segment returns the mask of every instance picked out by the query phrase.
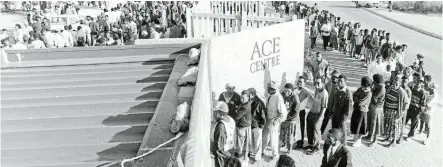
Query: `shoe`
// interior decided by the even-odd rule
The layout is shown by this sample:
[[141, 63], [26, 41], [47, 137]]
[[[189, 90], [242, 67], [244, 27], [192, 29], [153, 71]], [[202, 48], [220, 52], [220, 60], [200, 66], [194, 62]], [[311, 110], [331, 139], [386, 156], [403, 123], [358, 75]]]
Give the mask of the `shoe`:
[[397, 140], [396, 141], [397, 144], [401, 144], [401, 139], [399, 139]]
[[311, 155], [313, 155], [319, 153], [319, 149], [317, 148], [313, 148], [309, 150], [308, 150], [306, 154]]
[[360, 140], [357, 140], [353, 145], [353, 147], [357, 148], [361, 146], [362, 145]]
[[388, 148], [395, 147], [396, 143], [395, 145], [395, 140], [394, 140], [387, 145]]
[[372, 142], [368, 144], [368, 147], [373, 147], [373, 146], [375, 142], [376, 141], [372, 141]]
[[370, 137], [368, 134], [368, 136], [361, 138], [364, 140], [372, 141], [371, 135]]
[[404, 139], [406, 143], [407, 142], [409, 141], [409, 137], [407, 137]]
[[424, 145], [428, 145], [429, 144], [429, 140], [427, 139], [426, 138], [423, 142]]
[[234, 156], [238, 158], [240, 158], [241, 157], [239, 153], [235, 152], [237, 153], [234, 153]]
[[389, 137], [384, 139], [379, 140], [379, 141], [384, 142], [385, 142], [389, 141]]

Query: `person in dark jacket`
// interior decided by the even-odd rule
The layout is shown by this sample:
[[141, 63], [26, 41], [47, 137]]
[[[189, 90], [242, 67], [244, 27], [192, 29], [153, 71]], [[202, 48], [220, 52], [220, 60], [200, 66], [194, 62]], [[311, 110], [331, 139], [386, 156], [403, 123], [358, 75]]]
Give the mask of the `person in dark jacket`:
[[361, 137], [367, 133], [367, 113], [369, 110], [369, 106], [372, 95], [370, 88], [372, 85], [372, 81], [373, 80], [366, 76], [361, 79], [361, 87], [356, 90], [353, 94], [353, 99], [354, 103], [353, 110], [351, 118], [351, 133], [354, 134], [354, 141], [353, 147], [357, 147], [361, 146]]
[[288, 113], [286, 120], [283, 122], [281, 126], [280, 139], [286, 147], [288, 151], [287, 151], [289, 154], [293, 144], [295, 142], [296, 134], [296, 126], [298, 118], [299, 112], [299, 108], [300, 102], [298, 96], [293, 94], [294, 89], [294, 85], [290, 83], [286, 83], [284, 87], [282, 94]]
[[341, 142], [346, 148], [347, 144], [347, 140], [346, 138], [347, 134], [347, 130], [345, 124], [345, 123], [349, 116], [349, 114], [352, 110], [352, 102], [353, 104], [352, 94], [349, 88], [347, 87], [346, 82], [347, 78], [345, 75], [341, 74], [338, 78], [338, 87], [334, 94], [334, 98], [332, 98], [332, 104], [331, 111], [334, 111], [331, 113], [332, 117], [332, 128], [340, 129], [341, 130], [343, 135], [344, 135], [341, 141]]
[[252, 120], [251, 129], [252, 133], [251, 137], [251, 141], [250, 158], [255, 159], [255, 161], [257, 161], [261, 160], [262, 150], [262, 131], [266, 123], [266, 110], [264, 102], [256, 95], [256, 90], [253, 88], [249, 88], [248, 90], [250, 94], [251, 108], [251, 112]]
[[405, 140], [406, 140], [407, 142], [408, 138], [415, 136], [415, 131], [419, 124], [418, 122], [419, 120], [419, 115], [423, 112], [424, 112], [428, 103], [428, 96], [427, 92], [423, 89], [424, 79], [424, 77], [420, 76], [418, 81], [415, 85], [413, 89], [411, 90], [412, 94], [409, 108], [407, 112], [406, 124], [410, 119], [411, 121], [411, 127], [408, 136]]
[[338, 88], [337, 84], [339, 79], [340, 73], [338, 70], [334, 70], [331, 74], [331, 79], [325, 84], [325, 88], [327, 91], [329, 96], [328, 102], [327, 109], [325, 113], [321, 128], [321, 133], [323, 134], [325, 130], [332, 115], [332, 104], [334, 96], [334, 92], [337, 91]]
[[214, 107], [214, 112], [216, 119], [216, 123], [213, 134], [213, 138], [211, 141], [211, 149], [210, 147], [211, 152], [215, 157], [214, 159], [215, 163], [215, 167], [224, 167], [228, 160], [231, 155], [229, 151], [234, 147], [234, 143], [233, 138], [235, 131], [235, 124], [233, 119], [227, 115], [229, 110], [227, 104], [223, 102], [217, 102]]
[[[244, 159], [247, 160], [247, 158], [249, 151], [249, 147], [251, 139], [251, 126], [252, 122], [251, 109], [251, 103], [249, 100], [250, 96], [248, 91], [244, 89], [241, 93], [241, 103], [238, 107], [238, 108], [234, 114], [233, 117], [236, 123], [236, 149], [235, 156], [239, 158], [244, 155]], [[247, 148], [244, 151], [243, 148]], [[244, 154], [242, 153], [245, 152]]]
[[342, 135], [341, 130], [333, 128], [334, 129], [330, 129], [327, 138], [323, 147], [323, 151], [324, 157], [323, 155], [321, 167], [352, 167], [352, 156], [350, 151], [339, 142], [342, 140], [343, 133]]
[[226, 91], [222, 93], [221, 93], [218, 100], [227, 103], [229, 108], [229, 113], [227, 114], [233, 118], [234, 118], [233, 116], [236, 111], [235, 110], [237, 109], [241, 102], [240, 99], [240, 95], [233, 90], [235, 90], [235, 86], [233, 84], [229, 83], [225, 85]]
[[368, 121], [369, 135], [364, 139], [366, 139], [370, 142], [369, 146], [371, 147], [376, 141], [378, 135], [383, 133], [381, 131], [383, 124], [383, 106], [385, 99], [386, 90], [384, 84], [383, 76], [379, 74], [374, 74], [373, 77], [374, 84], [371, 90], [372, 92], [372, 96], [371, 101], [369, 107], [369, 117]]

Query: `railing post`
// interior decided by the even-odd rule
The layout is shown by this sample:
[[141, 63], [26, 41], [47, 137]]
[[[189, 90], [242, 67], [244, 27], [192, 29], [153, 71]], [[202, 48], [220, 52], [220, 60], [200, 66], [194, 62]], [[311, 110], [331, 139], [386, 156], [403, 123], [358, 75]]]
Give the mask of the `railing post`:
[[241, 20], [241, 30], [240, 31], [246, 30], [248, 26], [247, 23], [247, 17], [245, 16], [247, 16], [246, 12], [242, 12], [241, 17], [242, 15]]
[[193, 25], [192, 16], [192, 10], [189, 8], [187, 8], [186, 11], [186, 28], [187, 32], [186, 37], [189, 38], [193, 38], [192, 23]]
[[0, 49], [1, 61], [1, 66], [3, 67], [7, 65], [8, 64], [9, 64], [8, 58], [7, 54], [4, 49]]

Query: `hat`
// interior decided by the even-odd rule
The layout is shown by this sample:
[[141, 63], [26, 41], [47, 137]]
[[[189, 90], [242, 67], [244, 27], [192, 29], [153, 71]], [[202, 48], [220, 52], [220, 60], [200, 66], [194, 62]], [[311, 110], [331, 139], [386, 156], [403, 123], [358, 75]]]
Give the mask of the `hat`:
[[225, 87], [226, 89], [231, 88], [235, 89], [235, 86], [231, 83], [227, 83]]
[[268, 88], [271, 88], [277, 90], [278, 88], [277, 84], [273, 81], [272, 81], [268, 83]]
[[213, 110], [216, 111], [221, 111], [227, 113], [229, 112], [229, 110], [228, 106], [225, 102], [221, 101], [217, 101], [215, 105], [214, 106]]

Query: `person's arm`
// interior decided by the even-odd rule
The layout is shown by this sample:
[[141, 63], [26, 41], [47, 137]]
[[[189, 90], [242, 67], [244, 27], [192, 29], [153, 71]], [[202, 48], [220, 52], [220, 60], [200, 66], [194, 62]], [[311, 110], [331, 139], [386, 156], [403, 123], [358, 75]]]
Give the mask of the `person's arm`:
[[[385, 95], [385, 89], [381, 87], [379, 88], [377, 88], [375, 92], [374, 90], [374, 94], [372, 94], [372, 98], [370, 98], [376, 100]], [[378, 101], [372, 101], [375, 103]]]
[[364, 108], [367, 107], [370, 102], [371, 98], [371, 93], [367, 93], [363, 98], [359, 99], [359, 101], [357, 101], [357, 102], [359, 106], [361, 111], [367, 110]]
[[277, 106], [278, 112], [278, 117], [274, 120], [274, 124], [280, 123], [284, 121], [286, 119], [287, 113], [287, 109], [283, 99], [280, 95], [279, 97]]
[[218, 155], [229, 155], [224, 151], [224, 147], [226, 144], [226, 137], [227, 139], [225, 127], [222, 123], [218, 123], [214, 131], [214, 145], [216, 150], [215, 150]]
[[426, 107], [428, 100], [427, 92], [423, 90], [422, 91], [422, 97], [419, 99], [421, 99], [419, 105], [420, 111], [424, 111]]
[[345, 110], [344, 115], [346, 116], [345, 120], [346, 119], [348, 118], [350, 113], [353, 109], [353, 104], [352, 106], [353, 102], [352, 95], [350, 91], [351, 90], [347, 90], [346, 95], [347, 95], [346, 99], [347, 97], [347, 102], [345, 104]]
[[328, 101], [328, 93], [326, 92], [325, 91], [324, 95], [321, 100], [321, 105], [320, 118], [317, 120], [323, 120], [324, 114], [326, 110]]
[[262, 103], [257, 106], [259, 111], [260, 116], [259, 121], [259, 128], [263, 129], [266, 123], [266, 109], [263, 103]]
[[237, 114], [236, 114], [234, 119], [237, 121], [239, 120], [247, 114], [247, 110], [244, 108], [239, 108]]

